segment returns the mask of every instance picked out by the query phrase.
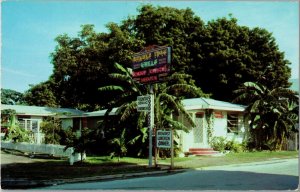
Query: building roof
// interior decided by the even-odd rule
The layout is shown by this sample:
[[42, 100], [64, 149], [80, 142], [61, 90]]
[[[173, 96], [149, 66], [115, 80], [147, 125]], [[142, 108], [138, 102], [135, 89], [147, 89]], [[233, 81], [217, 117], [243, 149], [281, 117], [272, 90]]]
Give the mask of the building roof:
[[[11, 109], [15, 110], [18, 115], [42, 116], [48, 116], [59, 115], [63, 118], [67, 118], [71, 116], [74, 117], [87, 117], [104, 116], [107, 110], [102, 110], [90, 112], [85, 112], [80, 110], [68, 108], [57, 108], [47, 107], [33, 106], [15, 105], [11, 105], [1, 104], [1, 110], [7, 109]], [[236, 111], [243, 112], [246, 107], [242, 105], [211, 99], [207, 98], [194, 98], [188, 99], [181, 100], [186, 110], [207, 109], [223, 110], [230, 111]], [[113, 108], [109, 115], [116, 115], [117, 109], [119, 108]]]
[[198, 98], [186, 99], [182, 100], [182, 102], [186, 110], [203, 109], [211, 109], [220, 110], [233, 111], [237, 111], [242, 112], [245, 110], [246, 106], [231, 103], [217, 100], [206, 98], [204, 98], [200, 97], [202, 98]]
[[45, 116], [62, 115], [81, 115], [85, 112], [80, 110], [67, 108], [58, 108], [46, 107], [34, 106], [16, 105], [11, 105], [1, 104], [1, 110], [8, 109], [10, 109], [15, 110], [18, 115], [22, 115], [39, 116]]
[[[107, 111], [107, 109], [103, 110], [102, 110], [90, 112], [84, 113], [83, 117], [84, 116], [89, 117], [100, 116], [104, 116]], [[113, 108], [111, 112], [110, 111], [109, 115], [116, 115], [116, 112], [118, 108]]]

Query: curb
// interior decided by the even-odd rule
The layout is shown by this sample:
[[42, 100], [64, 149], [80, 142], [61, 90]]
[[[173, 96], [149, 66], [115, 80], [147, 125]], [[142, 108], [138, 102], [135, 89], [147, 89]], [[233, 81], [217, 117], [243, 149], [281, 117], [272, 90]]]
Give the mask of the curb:
[[121, 179], [137, 177], [148, 176], [152, 176], [170, 173], [178, 173], [186, 171], [188, 169], [175, 169], [173, 170], [163, 170], [157, 171], [141, 172], [133, 173], [119, 174], [111, 175], [97, 176], [80, 178], [66, 179], [62, 179], [49, 181], [47, 180], [35, 181], [31, 181], [24, 178], [25, 179], [20, 179], [2, 180], [1, 183], [2, 189], [25, 189], [34, 188], [45, 187], [49, 186], [65, 184], [70, 183], [86, 182], [93, 181], [105, 181], [110, 180]]
[[135, 173], [119, 174], [111, 175], [97, 176], [81, 178], [65, 179], [61, 180], [44, 182], [45, 184], [50, 185], [57, 185], [67, 183], [87, 182], [90, 181], [101, 181], [118, 179], [122, 179], [134, 177], [148, 176], [164, 174], [169, 173], [177, 173], [186, 171], [186, 169], [180, 169], [176, 170], [162, 170], [158, 171], [140, 172]]

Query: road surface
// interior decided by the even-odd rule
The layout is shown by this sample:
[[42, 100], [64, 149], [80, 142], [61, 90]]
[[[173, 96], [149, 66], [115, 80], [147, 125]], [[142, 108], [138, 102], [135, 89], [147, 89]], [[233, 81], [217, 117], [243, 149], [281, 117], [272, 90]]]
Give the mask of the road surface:
[[295, 190], [298, 186], [299, 181], [298, 172], [298, 159], [286, 159], [284, 160], [277, 160], [262, 162], [244, 164], [224, 166], [209, 167], [204, 169], [190, 170], [185, 172], [162, 176], [155, 176], [139, 178], [135, 178], [120, 180], [107, 181], [66, 184], [47, 187], [42, 189], [68, 189], [77, 190], [90, 189], [129, 190]]

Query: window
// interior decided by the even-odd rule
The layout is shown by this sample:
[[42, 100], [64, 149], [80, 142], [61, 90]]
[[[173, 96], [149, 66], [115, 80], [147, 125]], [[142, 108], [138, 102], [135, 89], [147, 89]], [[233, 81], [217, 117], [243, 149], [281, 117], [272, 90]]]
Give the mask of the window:
[[38, 131], [38, 127], [39, 121], [36, 119], [18, 119], [19, 124], [20, 128], [21, 128], [33, 131], [33, 132], [37, 132]]
[[227, 116], [227, 133], [236, 133], [236, 135], [239, 131], [238, 126], [238, 114], [232, 114], [228, 113]]

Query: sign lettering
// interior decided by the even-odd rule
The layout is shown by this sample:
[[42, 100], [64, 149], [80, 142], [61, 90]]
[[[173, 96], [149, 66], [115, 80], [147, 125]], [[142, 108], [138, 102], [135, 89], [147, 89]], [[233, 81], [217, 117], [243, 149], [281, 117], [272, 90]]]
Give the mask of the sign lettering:
[[[147, 51], [134, 54], [133, 56], [132, 63], [133, 61], [132, 67], [133, 69], [132, 76], [134, 80], [144, 84], [160, 82], [160, 81], [164, 81], [166, 76], [167, 76], [170, 71], [171, 57], [171, 48], [169, 47], [160, 47]], [[160, 75], [163, 74], [165, 75]]]
[[158, 129], [156, 137], [157, 145], [158, 148], [171, 148], [172, 136], [171, 131], [167, 131], [159, 130]]
[[146, 111], [146, 112], [150, 111], [150, 103], [151, 97], [148, 95], [144, 96], [138, 96], [137, 99], [137, 111], [141, 112], [142, 111]]

